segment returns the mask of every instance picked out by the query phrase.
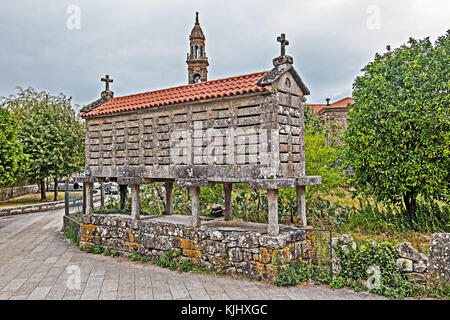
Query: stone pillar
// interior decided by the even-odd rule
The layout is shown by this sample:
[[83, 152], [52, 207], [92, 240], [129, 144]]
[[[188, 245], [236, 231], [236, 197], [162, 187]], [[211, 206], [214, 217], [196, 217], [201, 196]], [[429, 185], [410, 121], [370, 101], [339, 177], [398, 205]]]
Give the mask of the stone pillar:
[[168, 215], [174, 214], [173, 213], [173, 181], [166, 181], [165, 184], [166, 199], [165, 210], [165, 214]]
[[194, 186], [190, 187], [189, 187], [192, 200], [192, 206], [191, 204], [192, 210], [192, 215], [191, 226], [195, 227], [199, 227], [200, 225], [200, 201], [199, 197], [200, 193], [200, 187]]
[[307, 225], [306, 212], [306, 197], [305, 199], [306, 193], [306, 187], [304, 186], [297, 186], [296, 188], [297, 202], [297, 212], [298, 216], [301, 220], [301, 225], [304, 227], [308, 226]]
[[86, 201], [85, 206], [86, 204], [85, 214], [88, 215], [93, 214], [94, 212], [93, 193], [93, 183], [90, 182], [86, 182], [85, 185], [85, 191]]
[[131, 215], [132, 219], [137, 220], [141, 219], [140, 218], [140, 192], [140, 185], [138, 184], [134, 184], [132, 185], [131, 186], [132, 200]]
[[230, 183], [224, 183], [225, 203], [225, 220], [227, 221], [232, 220], [233, 215], [232, 212], [232, 184]]
[[103, 207], [105, 203], [105, 189], [104, 185], [105, 179], [103, 178], [99, 178], [98, 181], [101, 185], [100, 190], [100, 203], [101, 207]]
[[120, 209], [123, 210], [126, 208], [126, 204], [127, 190], [127, 185], [119, 185], [119, 189], [120, 203]]
[[278, 215], [278, 189], [269, 189], [268, 191], [267, 189], [268, 203], [268, 231], [269, 235], [274, 235], [274, 236], [279, 234]]

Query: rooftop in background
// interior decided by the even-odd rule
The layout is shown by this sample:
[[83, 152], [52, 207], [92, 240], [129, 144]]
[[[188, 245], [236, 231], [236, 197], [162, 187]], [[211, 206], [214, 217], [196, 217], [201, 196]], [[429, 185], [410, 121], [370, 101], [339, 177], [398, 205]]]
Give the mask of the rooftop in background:
[[83, 118], [94, 116], [128, 111], [173, 104], [196, 101], [213, 98], [239, 95], [248, 93], [264, 91], [270, 89], [270, 85], [263, 86], [257, 85], [258, 80], [268, 73], [268, 71], [264, 71], [255, 73], [208, 81], [153, 91], [125, 96], [112, 98], [107, 102], [82, 115]]
[[310, 107], [319, 114], [320, 114], [323, 108], [346, 108], [348, 103], [352, 104], [355, 102], [354, 101], [351, 97], [347, 97], [330, 104], [329, 105], [325, 104], [308, 104], [309, 106]]

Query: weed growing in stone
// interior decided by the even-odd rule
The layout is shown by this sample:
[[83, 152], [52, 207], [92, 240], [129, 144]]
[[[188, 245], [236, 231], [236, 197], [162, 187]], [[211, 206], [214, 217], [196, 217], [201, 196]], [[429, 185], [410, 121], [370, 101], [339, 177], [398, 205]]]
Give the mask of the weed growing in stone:
[[69, 239], [70, 239], [73, 244], [77, 246], [79, 246], [79, 243], [77, 231], [75, 229], [67, 230], [67, 228], [64, 228], [63, 231], [64, 236]]
[[97, 243], [97, 244], [90, 246], [88, 250], [88, 253], [97, 254], [102, 254], [103, 252], [103, 248], [101, 242], [101, 240], [100, 239]]
[[143, 263], [148, 261], [148, 258], [145, 256], [141, 255], [135, 251], [133, 251], [130, 257], [130, 260], [135, 261], [141, 262]]
[[109, 246], [107, 246], [104, 252], [104, 255], [107, 256], [111, 256], [112, 254], [111, 250]]

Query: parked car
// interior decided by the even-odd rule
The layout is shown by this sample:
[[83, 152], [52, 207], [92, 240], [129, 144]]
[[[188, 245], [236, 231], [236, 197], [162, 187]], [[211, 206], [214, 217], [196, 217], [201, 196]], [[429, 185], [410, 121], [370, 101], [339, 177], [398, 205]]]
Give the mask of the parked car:
[[[104, 182], [104, 186], [105, 194], [117, 194], [119, 190], [119, 185], [115, 182]], [[101, 186], [102, 185], [98, 182], [94, 182], [93, 186], [95, 190], [100, 190]]]
[[105, 193], [117, 194], [119, 191], [119, 185], [115, 182], [105, 182]]
[[[69, 179], [69, 191], [78, 190], [82, 190], [83, 186], [82, 183], [79, 183], [75, 181], [71, 183]], [[64, 191], [65, 189], [65, 182], [59, 182], [58, 185], [58, 190], [60, 191]], [[52, 184], [49, 184], [48, 189], [50, 191], [54, 191], [54, 183], [50, 183]]]

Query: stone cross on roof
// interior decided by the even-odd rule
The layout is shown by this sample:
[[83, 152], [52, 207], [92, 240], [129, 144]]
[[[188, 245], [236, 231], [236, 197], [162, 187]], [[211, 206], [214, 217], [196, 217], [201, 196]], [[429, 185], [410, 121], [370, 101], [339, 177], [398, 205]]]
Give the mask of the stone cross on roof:
[[284, 33], [280, 35], [282, 36], [277, 37], [277, 41], [281, 43], [281, 56], [284, 56], [285, 54], [285, 46], [289, 45], [289, 41], [285, 39], [285, 34]]
[[109, 83], [113, 83], [113, 79], [110, 79], [108, 74], [107, 76], [106, 74], [105, 78], [101, 78], [101, 81], [105, 82], [106, 87], [105, 90], [106, 91], [110, 91], [109, 88]]

